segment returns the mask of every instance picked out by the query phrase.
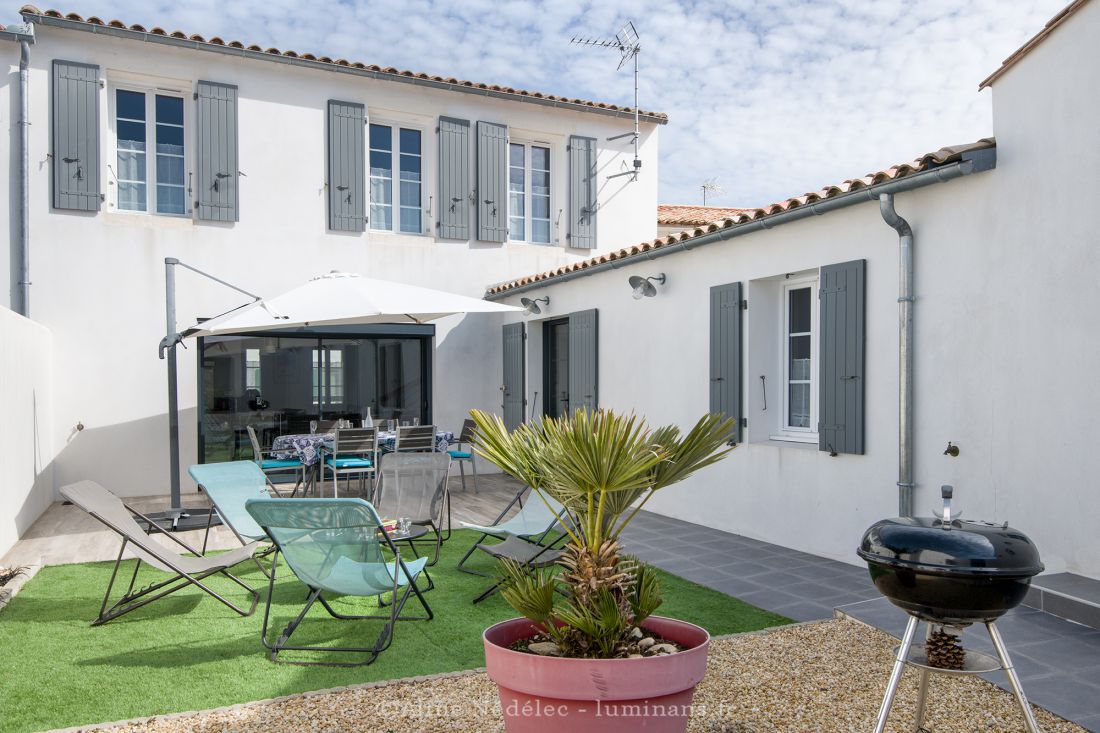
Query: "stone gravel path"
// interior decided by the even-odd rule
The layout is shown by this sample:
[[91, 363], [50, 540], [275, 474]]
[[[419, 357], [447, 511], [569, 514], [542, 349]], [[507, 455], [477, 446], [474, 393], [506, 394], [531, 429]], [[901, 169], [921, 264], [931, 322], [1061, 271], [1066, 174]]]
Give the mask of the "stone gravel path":
[[[852, 620], [833, 620], [722, 638], [712, 642], [707, 678], [698, 687], [690, 730], [699, 733], [845, 733], [871, 730], [890, 669], [895, 638]], [[503, 730], [495, 687], [482, 672], [469, 672], [424, 679], [334, 690], [253, 703], [212, 711], [183, 714], [79, 730], [124, 730], [128, 733], [159, 733], [231, 731], [265, 733], [297, 731], [375, 731], [385, 733], [452, 731], [495, 733]], [[926, 727], [935, 733], [1014, 732], [1023, 730], [1022, 716], [1011, 695], [980, 679], [934, 675]], [[887, 730], [894, 733], [911, 731], [916, 694], [916, 674], [908, 671]], [[1045, 733], [1083, 733], [1084, 729], [1037, 708], [1039, 723]]]

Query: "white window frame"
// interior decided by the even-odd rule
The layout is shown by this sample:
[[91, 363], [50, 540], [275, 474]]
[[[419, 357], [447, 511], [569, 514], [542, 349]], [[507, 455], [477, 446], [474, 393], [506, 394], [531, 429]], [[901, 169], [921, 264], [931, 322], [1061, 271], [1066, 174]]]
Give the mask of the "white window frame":
[[[368, 118], [366, 122], [366, 164], [368, 233], [393, 234], [405, 236], [424, 236], [428, 234], [428, 221], [430, 213], [424, 202], [426, 192], [430, 190], [427, 182], [426, 129], [422, 124], [383, 119]], [[401, 128], [420, 133], [420, 232], [401, 231], [400, 224], [400, 135]], [[391, 177], [390, 181], [391, 195], [391, 227], [387, 229], [375, 228], [370, 196], [373, 187], [372, 183], [370, 154], [372, 150], [370, 134], [371, 125], [388, 127], [391, 132]]]
[[[129, 215], [180, 218], [192, 218], [193, 207], [190, 176], [193, 169], [191, 163], [194, 144], [190, 136], [194, 129], [192, 105], [188, 104], [192, 92], [183, 88], [159, 86], [134, 82], [116, 82], [109, 83], [108, 106], [110, 154], [107, 164], [109, 175], [106, 179], [114, 190], [109, 200], [115, 212]], [[117, 164], [118, 158], [117, 90], [140, 93], [145, 96], [146, 134], [145, 166], [146, 170], [146, 207], [144, 211], [120, 208]], [[184, 179], [184, 213], [157, 212], [156, 151], [156, 95], [178, 97], [183, 101]]]
[[[315, 347], [312, 350], [312, 365], [313, 375], [317, 382], [314, 386], [312, 401], [313, 406], [321, 405], [323, 407], [342, 407], [345, 402], [346, 389], [344, 365], [344, 351], [342, 347], [323, 346], [319, 349]], [[334, 381], [339, 383], [334, 385]]]
[[[780, 289], [779, 327], [781, 388], [779, 396], [780, 417], [777, 435], [771, 436], [775, 440], [812, 443], [818, 442], [818, 401], [820, 374], [820, 350], [819, 299], [818, 295], [819, 273], [787, 279]], [[809, 427], [790, 426], [789, 421], [790, 349], [790, 308], [789, 292], [802, 288], [810, 287], [810, 318], [810, 414]]]
[[[511, 198], [510, 181], [511, 165], [510, 146], [505, 157], [505, 178], [508, 191], [508, 208], [506, 220], [508, 224], [508, 237], [511, 242], [531, 244], [541, 246], [549, 246], [554, 243], [555, 231], [553, 214], [554, 208], [555, 170], [554, 147], [550, 142], [522, 139], [508, 139], [508, 145], [522, 145], [524, 149], [524, 239], [513, 239], [511, 235]], [[548, 159], [550, 163], [550, 187], [548, 207], [548, 216], [545, 220], [548, 226], [548, 238], [546, 242], [537, 242], [532, 240], [533, 227], [532, 156], [531, 151], [533, 147], [545, 148], [548, 152]]]

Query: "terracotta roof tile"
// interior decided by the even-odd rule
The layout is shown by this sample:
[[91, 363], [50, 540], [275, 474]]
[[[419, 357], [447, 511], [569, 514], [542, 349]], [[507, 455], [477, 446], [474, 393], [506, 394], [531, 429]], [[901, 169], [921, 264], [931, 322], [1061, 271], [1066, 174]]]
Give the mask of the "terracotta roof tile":
[[997, 79], [1037, 46], [1059, 26], [1090, 0], [1074, 0], [1046, 23], [1043, 29], [1003, 61], [1001, 66], [979, 84], [979, 90], [991, 85]]
[[811, 192], [757, 209], [737, 209], [734, 215], [676, 234], [667, 235], [608, 253], [598, 255], [554, 269], [498, 284], [487, 289], [486, 295], [496, 295], [514, 289], [641, 253], [688, 241], [696, 237], [756, 220], [818, 201], [828, 199], [881, 182], [900, 178], [961, 159], [963, 153], [995, 147], [994, 138], [984, 138], [974, 143], [947, 147], [926, 154], [910, 162], [901, 164], [854, 179], [847, 180], [840, 184], [829, 185], [816, 192]]
[[[250, 51], [301, 59], [321, 64], [335, 65], [367, 70], [379, 74], [405, 78], [418, 78], [444, 84], [477, 88], [515, 96], [520, 101], [527, 99], [542, 99], [567, 103], [574, 106], [598, 110], [606, 110], [618, 113], [633, 113], [633, 108], [602, 102], [562, 97], [508, 87], [430, 75], [424, 73], [390, 67], [382, 68], [376, 65], [367, 65], [360, 62], [352, 63], [345, 59], [333, 60], [329, 57], [272, 48], [264, 49], [257, 45], [246, 45], [239, 41], [226, 42], [215, 36], [208, 40], [197, 34], [188, 35], [179, 30], [168, 33], [158, 27], [150, 31], [140, 24], [127, 25], [117, 19], [105, 24], [111, 27], [142, 33], [152, 33], [180, 39], [187, 38], [198, 43], [246, 49]], [[65, 14], [53, 9], [42, 11], [32, 5], [24, 5], [19, 12], [25, 17], [33, 16], [63, 20], [86, 25], [104, 25], [101, 20], [93, 16], [86, 19], [76, 13]], [[665, 113], [641, 110], [640, 114], [646, 121], [664, 124], [669, 119]]]
[[698, 226], [732, 217], [744, 212], [750, 211], [750, 209], [739, 208], [660, 204], [657, 213], [657, 222], [659, 226]]

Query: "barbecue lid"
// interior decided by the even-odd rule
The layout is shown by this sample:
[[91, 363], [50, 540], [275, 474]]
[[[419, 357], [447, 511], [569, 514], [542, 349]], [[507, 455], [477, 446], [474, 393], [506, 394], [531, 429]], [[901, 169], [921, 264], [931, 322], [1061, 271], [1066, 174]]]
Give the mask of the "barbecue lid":
[[1028, 577], [1038, 574], [1044, 569], [1034, 543], [1023, 533], [1007, 525], [978, 521], [946, 520], [932, 517], [884, 519], [871, 526], [864, 535], [857, 553], [866, 561], [933, 572]]

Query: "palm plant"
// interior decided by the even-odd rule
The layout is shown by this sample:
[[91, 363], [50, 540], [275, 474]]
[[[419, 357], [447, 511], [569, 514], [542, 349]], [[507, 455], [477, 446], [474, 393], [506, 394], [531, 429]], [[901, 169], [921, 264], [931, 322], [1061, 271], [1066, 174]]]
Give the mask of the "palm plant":
[[623, 530], [655, 493], [722, 459], [732, 448], [726, 445], [734, 423], [718, 413], [705, 415], [686, 434], [674, 425], [650, 430], [641, 418], [609, 411], [577, 410], [573, 415], [522, 425], [510, 433], [499, 417], [478, 411], [471, 412], [477, 428], [473, 443], [477, 453], [532, 488], [540, 498], [551, 497], [567, 508], [569, 517], [563, 528], [569, 539], [558, 567], [531, 571], [506, 560], [501, 563], [503, 597], [519, 613], [541, 626], [566, 656], [610, 658], [621, 654], [631, 633], [662, 603], [656, 573], [635, 558], [623, 554], [619, 539]]

